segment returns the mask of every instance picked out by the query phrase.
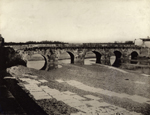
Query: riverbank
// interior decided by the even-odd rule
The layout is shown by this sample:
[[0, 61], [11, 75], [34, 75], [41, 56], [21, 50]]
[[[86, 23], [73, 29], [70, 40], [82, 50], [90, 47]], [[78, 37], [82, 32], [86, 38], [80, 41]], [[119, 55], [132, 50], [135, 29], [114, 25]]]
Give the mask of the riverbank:
[[[150, 95], [150, 84], [149, 86], [150, 81], [150, 77], [141, 75], [142, 74], [130, 73], [130, 72], [119, 69], [117, 69], [113, 67], [101, 65], [87, 65], [79, 66], [68, 64], [64, 64], [62, 68], [57, 69], [49, 71], [48, 72], [40, 70], [40, 71], [33, 69], [28, 68], [21, 66], [15, 68], [11, 68], [9, 71], [10, 74], [21, 80], [21, 78], [29, 78], [37, 80], [43, 79], [48, 81], [49, 82], [40, 83], [39, 87], [46, 86], [47, 86], [52, 89], [56, 89], [58, 94], [61, 92], [61, 96], [59, 97], [51, 93], [50, 92], [51, 96], [54, 95], [55, 100], [51, 101], [52, 100], [46, 101], [48, 100], [38, 100], [37, 103], [47, 111], [49, 115], [51, 112], [55, 113], [49, 107], [48, 109], [48, 105], [54, 101], [58, 103], [61, 103], [56, 101], [57, 99], [58, 101], [60, 97], [63, 98], [62, 93], [69, 91], [81, 97], [79, 98], [85, 98], [86, 95], [91, 95], [95, 96], [100, 99], [99, 100], [98, 102], [102, 101], [107, 103], [113, 105], [112, 107], [116, 106], [119, 108], [123, 108], [127, 110], [128, 111], [134, 111], [139, 113], [143, 113], [144, 115], [148, 115], [149, 109], [150, 108], [149, 104], [149, 100], [144, 101], [143, 98], [144, 99], [149, 99]], [[79, 112], [80, 109], [76, 110], [67, 106], [69, 104], [63, 104], [68, 101], [64, 101], [64, 103], [59, 105], [63, 105], [66, 109], [63, 110], [52, 105], [55, 109], [53, 110], [56, 111], [56, 107], [58, 109], [57, 111], [58, 115], [59, 113], [63, 114], [64, 110], [66, 114], [70, 114], [72, 113]], [[136, 101], [135, 98], [139, 98]], [[118, 110], [117, 110], [113, 112], [118, 112]], [[129, 113], [126, 115], [130, 115]], [[137, 113], [133, 114], [137, 115]], [[95, 103], [98, 101], [94, 102]]]
[[[150, 77], [147, 76], [147, 77], [140, 74], [125, 72], [119, 71], [117, 71], [122, 69], [115, 69], [115, 68], [110, 66], [96, 65], [85, 65], [81, 66], [69, 65], [65, 64], [67, 65], [63, 65], [63, 68], [54, 70], [51, 71], [51, 77], [46, 76], [47, 79], [60, 79], [60, 78], [64, 80], [76, 80], [85, 84], [93, 87], [106, 89], [112, 91], [112, 90], [119, 93], [125, 93], [133, 95], [134, 94], [140, 95], [145, 97], [145, 96], [149, 98], [150, 96], [150, 92], [147, 92], [149, 88], [150, 78]], [[144, 82], [145, 84], [141, 86], [141, 85], [134, 83], [137, 81]]]

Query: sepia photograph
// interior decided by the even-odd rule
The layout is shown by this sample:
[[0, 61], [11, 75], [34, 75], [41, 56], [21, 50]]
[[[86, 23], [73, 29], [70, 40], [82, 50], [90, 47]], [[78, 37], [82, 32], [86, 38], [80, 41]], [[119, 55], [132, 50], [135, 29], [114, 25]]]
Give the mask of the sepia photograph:
[[150, 0], [0, 0], [0, 115], [150, 115]]

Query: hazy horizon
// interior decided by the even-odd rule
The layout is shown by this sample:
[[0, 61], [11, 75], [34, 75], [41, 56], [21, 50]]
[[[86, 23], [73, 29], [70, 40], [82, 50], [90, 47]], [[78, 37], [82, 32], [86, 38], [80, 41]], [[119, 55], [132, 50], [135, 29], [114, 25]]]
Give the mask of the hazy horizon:
[[68, 0], [24, 0], [0, 0], [0, 8], [1, 12], [0, 19], [0, 34], [4, 37], [6, 42], [18, 42], [37, 41], [41, 41], [45, 40], [52, 41], [57, 41], [73, 43], [105, 43], [118, 41], [120, 42], [129, 41], [133, 41], [139, 38], [147, 38], [147, 36], [150, 36], [150, 5], [149, 7], [150, 1], [148, 0]]

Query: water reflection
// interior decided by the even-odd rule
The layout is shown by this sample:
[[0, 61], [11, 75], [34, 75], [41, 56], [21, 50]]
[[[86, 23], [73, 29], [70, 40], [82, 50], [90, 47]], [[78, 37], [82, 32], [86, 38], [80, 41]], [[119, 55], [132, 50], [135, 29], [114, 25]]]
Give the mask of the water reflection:
[[[84, 65], [91, 65], [96, 64], [96, 58], [88, 58], [84, 59]], [[61, 60], [58, 60], [59, 64], [71, 64], [71, 60], [69, 59], [65, 59]], [[112, 65], [115, 61], [115, 57], [111, 57], [110, 62], [111, 60], [111, 63]], [[101, 60], [101, 64], [104, 64], [105, 62], [105, 60]]]
[[[96, 58], [85, 58], [84, 61], [84, 65], [91, 65], [96, 64]], [[71, 59], [61, 59], [63, 60], [58, 60], [59, 64], [71, 64]], [[115, 56], [113, 56], [110, 58], [110, 62], [112, 66], [113, 65], [115, 61], [116, 57], [115, 59]], [[101, 63], [99, 64], [104, 64], [105, 62], [105, 60], [101, 60]]]
[[45, 64], [45, 60], [43, 56], [39, 54], [32, 54], [34, 55], [30, 56], [27, 62], [27, 67], [32, 68], [39, 70], [43, 68]]
[[[45, 64], [45, 60], [38, 60], [36, 61], [28, 61], [27, 63], [27, 67], [36, 69], [40, 70], [44, 65]], [[96, 57], [91, 57], [93, 58], [88, 58], [84, 59], [84, 65], [91, 65], [96, 64]], [[116, 56], [111, 56], [109, 62], [110, 60], [110, 65], [117, 67], [118, 67], [120, 66], [115, 66], [114, 63], [119, 62], [119, 65], [121, 65], [121, 60], [117, 61], [116, 60]], [[65, 59], [59, 59], [58, 62], [60, 65], [65, 64], [71, 64], [71, 59], [69, 58]], [[107, 61], [101, 58], [101, 64], [107, 64], [105, 62]], [[131, 62], [134, 60], [129, 60], [128, 62], [132, 64]], [[139, 62], [137, 63], [138, 59], [137, 61], [135, 60], [136, 63], [138, 64], [139, 64]], [[38, 57], [34, 58], [37, 59], [37, 58]], [[33, 58], [32, 60], [34, 60]]]
[[110, 64], [113, 65], [116, 59], [116, 56], [111, 56], [110, 59]]
[[45, 64], [45, 60], [40, 60], [42, 61], [28, 61], [27, 63], [27, 67], [32, 68], [39, 70], [42, 68], [43, 68], [44, 64]]
[[70, 64], [71, 62], [71, 60], [69, 59], [62, 59], [57, 61], [59, 62], [57, 63], [62, 64]]
[[96, 63], [96, 58], [88, 58], [84, 60], [84, 65], [91, 65]]

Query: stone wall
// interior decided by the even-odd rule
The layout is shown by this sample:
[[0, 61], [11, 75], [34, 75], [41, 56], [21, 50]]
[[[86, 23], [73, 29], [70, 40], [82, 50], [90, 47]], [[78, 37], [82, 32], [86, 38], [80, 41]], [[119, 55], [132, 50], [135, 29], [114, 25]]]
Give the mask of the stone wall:
[[0, 33], [0, 70], [3, 70], [5, 67], [5, 63], [4, 50], [4, 39], [1, 35]]
[[26, 66], [26, 64], [24, 60], [22, 60], [20, 55], [12, 48], [8, 47], [4, 47], [4, 39], [0, 34], [0, 70], [2, 71], [9, 67], [18, 65], [22, 65]]

